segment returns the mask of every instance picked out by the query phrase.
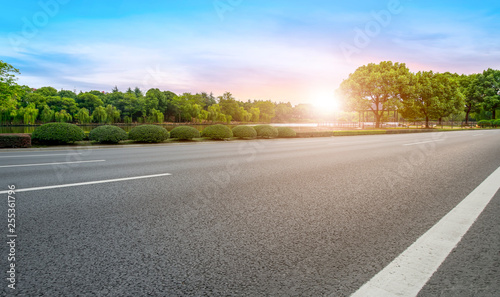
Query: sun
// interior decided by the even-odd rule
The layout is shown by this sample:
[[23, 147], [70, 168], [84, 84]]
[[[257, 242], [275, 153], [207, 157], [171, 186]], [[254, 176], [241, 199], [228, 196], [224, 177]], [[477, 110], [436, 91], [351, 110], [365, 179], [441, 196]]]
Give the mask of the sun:
[[339, 105], [338, 101], [333, 92], [316, 92], [312, 97], [312, 103], [314, 107], [322, 111], [327, 112], [332, 112], [339, 111]]

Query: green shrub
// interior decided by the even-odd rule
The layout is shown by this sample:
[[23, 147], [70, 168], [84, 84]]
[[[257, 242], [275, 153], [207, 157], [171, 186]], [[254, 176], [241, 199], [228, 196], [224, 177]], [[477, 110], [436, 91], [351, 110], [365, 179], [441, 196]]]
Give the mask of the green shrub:
[[253, 127], [247, 126], [237, 126], [232, 129], [232, 132], [234, 136], [234, 137], [243, 138], [253, 138], [257, 137], [257, 132]]
[[0, 148], [27, 148], [31, 147], [31, 136], [28, 134], [0, 134]]
[[492, 126], [499, 127], [500, 127], [500, 119], [496, 119], [498, 120], [494, 120], [492, 124], [494, 125]]
[[269, 125], [259, 125], [254, 127], [257, 132], [257, 134], [259, 137], [268, 138], [276, 138], [278, 135], [278, 131], [276, 128]]
[[231, 129], [224, 125], [220, 124], [216, 125], [214, 125], [206, 127], [202, 132], [202, 136], [205, 137], [212, 139], [218, 140], [230, 138], [233, 136]]
[[103, 125], [105, 126], [100, 126], [93, 129], [89, 134], [89, 140], [94, 141], [101, 143], [117, 143], [128, 138], [127, 133], [122, 129], [116, 126], [110, 125]]
[[476, 124], [482, 128], [486, 127], [490, 127], [491, 125], [491, 121], [489, 120], [482, 120], [480, 121]]
[[140, 125], [142, 126], [137, 126], [131, 129], [129, 133], [129, 139], [139, 142], [159, 143], [165, 141], [169, 136], [169, 132], [164, 128], [160, 126], [152, 125]]
[[191, 140], [194, 138], [199, 138], [200, 136], [200, 132], [196, 129], [192, 127], [186, 126], [178, 126], [180, 127], [176, 127], [170, 131], [170, 137], [172, 138], [176, 138], [180, 140]]
[[263, 124], [265, 125], [258, 125], [253, 127], [256, 131], [258, 135], [259, 136], [260, 136], [259, 133], [259, 131], [265, 128], [269, 128], [269, 127], [273, 128], [272, 127], [271, 125], [267, 125]]
[[279, 127], [277, 128], [278, 132], [278, 137], [281, 138], [291, 138], [296, 137], [296, 132], [292, 129], [288, 127]]
[[42, 143], [51, 144], [58, 144], [73, 143], [76, 141], [80, 141], [84, 139], [85, 134], [83, 130], [75, 124], [65, 123], [48, 123], [36, 128], [32, 135], [32, 139]]

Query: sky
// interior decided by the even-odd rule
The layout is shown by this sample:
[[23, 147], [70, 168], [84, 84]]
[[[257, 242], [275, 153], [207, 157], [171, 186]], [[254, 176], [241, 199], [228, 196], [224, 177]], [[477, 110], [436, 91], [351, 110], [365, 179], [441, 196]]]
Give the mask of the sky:
[[260, 99], [296, 104], [330, 100], [341, 82], [362, 65], [387, 61], [406, 63], [411, 71], [432, 70], [438, 72], [477, 73], [489, 68], [500, 69], [500, 1], [419, 1], [415, 0], [353, 1], [314, 0], [306, 1], [217, 0], [145, 1], [25, 0], [3, 2], [0, 23], [0, 59], [21, 70], [18, 83], [32, 87], [52, 86], [57, 89], [110, 91], [115, 85], [124, 92], [128, 87], [138, 87], [145, 91], [153, 87], [180, 93], [213, 92], [217, 97], [228, 90], [237, 100]]

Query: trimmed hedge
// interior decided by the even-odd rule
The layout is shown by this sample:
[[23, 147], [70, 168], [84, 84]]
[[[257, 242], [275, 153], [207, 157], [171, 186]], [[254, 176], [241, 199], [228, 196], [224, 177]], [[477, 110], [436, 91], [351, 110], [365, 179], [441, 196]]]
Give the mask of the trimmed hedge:
[[257, 135], [260, 137], [267, 138], [274, 138], [278, 136], [278, 130], [274, 127], [270, 125], [258, 125], [253, 128], [257, 131]]
[[279, 127], [277, 128], [278, 132], [278, 137], [281, 138], [291, 138], [296, 137], [296, 132], [292, 129], [288, 127]]
[[228, 139], [229, 138], [233, 137], [233, 134], [230, 128], [224, 125], [220, 124], [216, 125], [214, 125], [206, 127], [202, 132], [201, 136], [216, 140]]
[[196, 129], [192, 127], [186, 126], [178, 126], [180, 127], [176, 127], [170, 131], [170, 136], [171, 138], [175, 138], [181, 140], [191, 140], [194, 138], [199, 138], [200, 136], [200, 132]]
[[491, 125], [491, 121], [487, 120], [482, 120], [478, 122], [477, 125], [483, 128], [486, 127], [490, 127]]
[[95, 128], [90, 131], [89, 136], [89, 140], [98, 142], [99, 143], [117, 143], [128, 138], [127, 133], [122, 129], [116, 126], [110, 125], [100, 126]]
[[493, 121], [492, 119], [492, 125], [495, 127], [500, 127], [500, 119], [498, 119], [496, 120]]
[[233, 135], [234, 137], [243, 138], [256, 138], [257, 136], [257, 132], [253, 127], [247, 126], [237, 126], [232, 129]]
[[41, 143], [52, 144], [60, 144], [73, 143], [77, 141], [83, 141], [85, 134], [83, 130], [75, 124], [65, 123], [48, 123], [40, 126], [36, 128], [32, 134], [32, 139]]
[[137, 126], [131, 129], [129, 133], [129, 139], [138, 142], [159, 143], [165, 141], [169, 136], [169, 132], [164, 128], [160, 126], [152, 125], [140, 125], [142, 126]]
[[10, 134], [0, 134], [0, 148], [27, 148], [31, 147], [31, 136], [28, 134], [12, 134], [8, 133]]

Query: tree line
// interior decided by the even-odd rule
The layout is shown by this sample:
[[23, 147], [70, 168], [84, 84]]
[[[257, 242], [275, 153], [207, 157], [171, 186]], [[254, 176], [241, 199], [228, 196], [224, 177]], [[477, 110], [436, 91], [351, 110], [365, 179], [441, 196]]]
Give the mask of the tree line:
[[189, 93], [178, 94], [153, 88], [144, 92], [137, 87], [133, 89], [129, 88], [124, 92], [119, 91], [116, 86], [111, 92], [93, 91], [76, 93], [69, 90], [58, 90], [50, 86], [37, 89], [33, 89], [27, 86], [18, 85], [16, 75], [20, 74], [19, 70], [0, 60], [0, 124], [29, 124], [53, 122], [64, 122], [84, 124], [97, 123], [153, 123], [174, 122], [208, 123], [252, 122], [272, 122], [300, 121], [314, 118], [312, 107], [305, 104], [294, 106], [289, 103], [276, 103], [269, 100], [249, 100], [245, 102], [236, 100], [231, 93], [227, 92], [218, 97], [204, 92], [195, 94]]
[[408, 121], [424, 120], [428, 128], [430, 120], [441, 121], [445, 118], [455, 118], [463, 116], [467, 124], [470, 117], [473, 112], [476, 120], [488, 119], [496, 119], [496, 112], [500, 107], [500, 70], [488, 69], [481, 73], [467, 75], [447, 72], [443, 73], [435, 73], [431, 71], [422, 71], [415, 73], [410, 72], [404, 63], [394, 63], [389, 60], [378, 64], [373, 63], [360, 67], [345, 80], [341, 84], [337, 94], [343, 99], [344, 107], [350, 110], [359, 112], [371, 111], [375, 118], [377, 128], [383, 122], [386, 112], [396, 110]]

